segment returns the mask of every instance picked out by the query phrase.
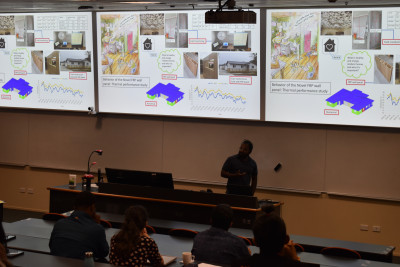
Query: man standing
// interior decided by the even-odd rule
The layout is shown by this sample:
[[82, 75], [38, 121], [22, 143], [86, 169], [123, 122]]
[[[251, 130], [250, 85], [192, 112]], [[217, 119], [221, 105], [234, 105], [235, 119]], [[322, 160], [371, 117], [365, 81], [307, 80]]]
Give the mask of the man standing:
[[221, 173], [221, 177], [228, 178], [227, 185], [227, 194], [233, 194], [254, 195], [255, 190], [257, 185], [257, 177], [258, 171], [256, 162], [249, 156], [253, 149], [253, 144], [248, 140], [244, 140], [240, 146], [239, 153], [228, 158], [225, 162], [222, 168]]
[[245, 241], [231, 233], [228, 230], [232, 223], [233, 217], [233, 212], [230, 206], [226, 204], [218, 204], [213, 210], [211, 217], [211, 228], [197, 234], [194, 239], [192, 253], [195, 257], [196, 261], [202, 261], [216, 264], [229, 265], [239, 259], [249, 257], [250, 255], [249, 251], [245, 243]]
[[91, 193], [86, 191], [79, 194], [75, 202], [75, 211], [68, 217], [57, 221], [52, 231], [49, 244], [51, 255], [83, 259], [86, 252], [93, 252], [94, 259], [103, 259], [109, 254], [109, 246], [107, 242], [104, 228], [99, 224], [100, 218], [95, 212], [95, 196]]

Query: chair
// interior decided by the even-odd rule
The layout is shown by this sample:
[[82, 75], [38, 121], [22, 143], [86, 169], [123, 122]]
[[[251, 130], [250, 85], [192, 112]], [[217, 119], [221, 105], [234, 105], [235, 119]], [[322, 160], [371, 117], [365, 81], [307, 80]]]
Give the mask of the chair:
[[297, 243], [294, 243], [294, 246], [296, 250], [296, 252], [304, 252], [305, 251], [304, 247]]
[[43, 214], [42, 218], [43, 220], [54, 221], [58, 221], [59, 219], [66, 218], [67, 216], [62, 214], [56, 213], [46, 213], [44, 214]]
[[152, 226], [148, 225], [146, 225], [146, 229], [148, 234], [156, 233], [156, 231]]
[[252, 246], [253, 244], [253, 242], [248, 238], [240, 236], [237, 236], [240, 238], [245, 241], [245, 242], [247, 246]]
[[321, 250], [321, 254], [333, 256], [337, 256], [350, 258], [357, 259], [361, 259], [361, 256], [357, 251], [350, 249], [338, 247], [326, 247]]
[[106, 220], [100, 219], [100, 225], [101, 225], [105, 228], [112, 228], [112, 224], [108, 221]]
[[173, 229], [169, 230], [168, 234], [173, 236], [188, 237], [194, 238], [197, 234], [198, 232], [193, 230], [185, 229]]

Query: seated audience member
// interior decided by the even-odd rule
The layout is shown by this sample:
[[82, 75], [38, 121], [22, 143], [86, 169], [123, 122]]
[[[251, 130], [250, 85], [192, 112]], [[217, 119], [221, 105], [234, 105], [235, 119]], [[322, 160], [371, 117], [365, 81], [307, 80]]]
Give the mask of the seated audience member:
[[7, 252], [5, 248], [6, 242], [6, 237], [1, 221], [0, 224], [0, 267], [9, 267], [13, 266], [9, 261], [7, 257]]
[[6, 250], [2, 244], [0, 242], [0, 267], [9, 267], [13, 266], [8, 260]]
[[109, 250], [109, 246], [107, 242], [104, 228], [99, 224], [100, 218], [95, 211], [95, 198], [93, 194], [85, 191], [80, 193], [77, 197], [74, 206], [74, 212], [69, 217], [58, 220], [54, 226], [51, 235], [49, 245], [51, 255], [83, 259], [86, 252], [93, 252], [93, 255], [96, 260], [100, 259], [102, 261], [108, 254]]
[[142, 266], [146, 265], [159, 266], [164, 266], [163, 258], [161, 256], [159, 252], [158, 247], [153, 239], [147, 234], [146, 227], [148, 219], [147, 211], [141, 206], [130, 206], [125, 213], [125, 219], [120, 231], [112, 237], [111, 241], [110, 256], [109, 254], [110, 263], [119, 266]]
[[230, 264], [236, 260], [250, 255], [249, 251], [244, 240], [229, 232], [228, 230], [232, 223], [233, 217], [233, 212], [230, 206], [226, 204], [220, 204], [214, 208], [211, 218], [211, 226], [208, 230], [198, 233], [194, 239], [192, 251], [196, 261], [202, 261], [217, 264]]
[[295, 249], [294, 244], [289, 238], [286, 232], [286, 227], [284, 221], [279, 216], [272, 214], [264, 214], [259, 217], [256, 220], [253, 227], [253, 232], [256, 244], [260, 249], [260, 253], [251, 256], [235, 262], [232, 266], [261, 267], [261, 266], [276, 267], [281, 267], [320, 266], [316, 264], [309, 264], [300, 262]]

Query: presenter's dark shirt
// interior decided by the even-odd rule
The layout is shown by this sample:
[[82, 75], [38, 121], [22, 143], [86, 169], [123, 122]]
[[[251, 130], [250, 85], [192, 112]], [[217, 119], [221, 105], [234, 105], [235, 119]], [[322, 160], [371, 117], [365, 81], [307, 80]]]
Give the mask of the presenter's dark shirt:
[[202, 261], [210, 263], [219, 264], [226, 264], [228, 265], [235, 261], [241, 258], [247, 257], [250, 255], [247, 247], [244, 241], [240, 238], [225, 230], [216, 227], [212, 227], [205, 231], [198, 233], [194, 239], [192, 253], [195, 257], [195, 261]]
[[85, 252], [93, 252], [94, 258], [105, 258], [108, 254], [109, 250], [109, 246], [107, 242], [104, 227], [96, 223], [86, 212], [80, 211], [75, 211], [68, 217], [57, 221], [52, 231], [49, 244], [51, 254], [54, 255], [72, 258], [78, 258], [83, 259]]
[[258, 173], [257, 165], [255, 161], [250, 157], [245, 161], [243, 161], [240, 159], [238, 154], [228, 157], [223, 166], [222, 169], [230, 173], [235, 173], [239, 171], [241, 172], [245, 172], [247, 174], [242, 177], [228, 178], [228, 183], [227, 181], [228, 188], [230, 184], [236, 185], [249, 186], [252, 178], [252, 176], [257, 175]]
[[312, 267], [321, 266], [318, 264], [313, 264], [292, 260], [292, 259], [276, 255], [266, 255], [254, 254], [250, 257], [248, 257], [233, 263], [231, 267]]

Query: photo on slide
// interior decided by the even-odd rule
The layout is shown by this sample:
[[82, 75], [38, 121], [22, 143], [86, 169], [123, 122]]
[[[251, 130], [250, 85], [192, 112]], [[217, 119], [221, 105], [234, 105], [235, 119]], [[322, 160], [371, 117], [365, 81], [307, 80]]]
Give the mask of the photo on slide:
[[203, 79], [218, 79], [218, 53], [203, 53], [201, 54], [200, 65], [200, 78]]
[[91, 52], [89, 51], [60, 51], [60, 67], [61, 71], [76, 72], [91, 72]]
[[140, 35], [164, 35], [164, 15], [165, 14], [162, 13], [158, 14], [140, 14]]
[[120, 14], [101, 14], [101, 58], [102, 74], [119, 75], [140, 75], [140, 70], [139, 51], [138, 47], [139, 43], [139, 14], [126, 14], [128, 15]]
[[321, 35], [351, 35], [352, 25], [352, 11], [322, 11], [321, 14]]
[[226, 53], [219, 53], [219, 75], [242, 76], [257, 76], [257, 53], [250, 53], [242, 52], [244, 53], [231, 52]]
[[43, 51], [31, 51], [32, 62], [31, 60], [32, 75], [33, 74], [43, 74]]
[[318, 55], [319, 33], [319, 12], [272, 12], [271, 31], [271, 59], [270, 74], [272, 79], [305, 80], [318, 80], [319, 59]]
[[392, 55], [375, 55], [374, 79], [374, 83], [377, 84], [390, 84], [392, 83], [393, 63], [394, 56]]
[[381, 49], [381, 40], [382, 18], [382, 11], [354, 11], [353, 14], [352, 42], [352, 49]]
[[34, 16], [32, 15], [28, 15], [24, 16], [14, 16], [15, 24], [16, 46], [22, 46], [26, 47], [27, 46], [31, 46], [29, 47], [35, 46], [34, 22]]
[[59, 57], [59, 51], [53, 51], [45, 57], [45, 73], [51, 75], [58, 75], [60, 74]]
[[15, 18], [12, 14], [12, 16], [0, 16], [0, 26], [1, 24], [0, 31], [0, 35], [15, 35]]
[[198, 53], [196, 52], [186, 52], [184, 53], [183, 54], [184, 60], [184, 64], [183, 68], [184, 78], [198, 78]]
[[251, 31], [242, 31], [238, 32], [230, 31], [213, 31], [212, 36], [211, 45], [212, 51], [251, 51]]
[[188, 13], [166, 13], [165, 16], [165, 48], [188, 48]]

